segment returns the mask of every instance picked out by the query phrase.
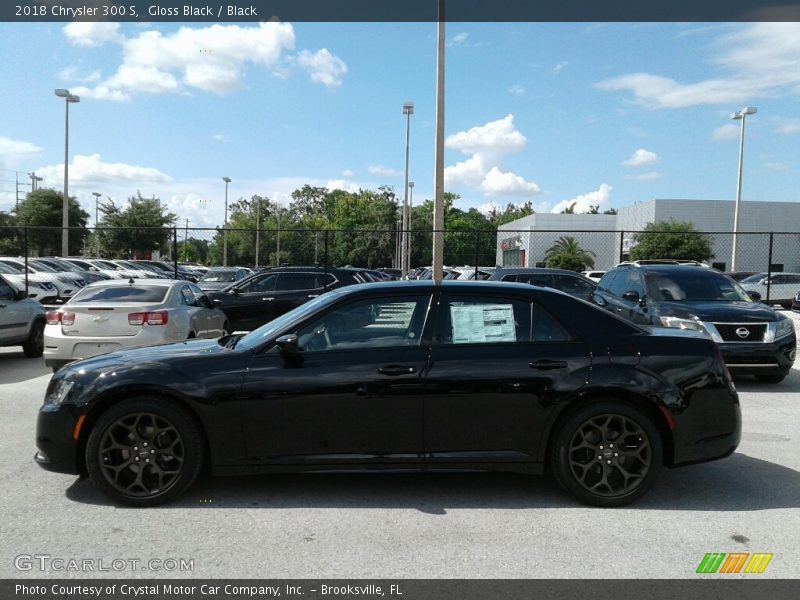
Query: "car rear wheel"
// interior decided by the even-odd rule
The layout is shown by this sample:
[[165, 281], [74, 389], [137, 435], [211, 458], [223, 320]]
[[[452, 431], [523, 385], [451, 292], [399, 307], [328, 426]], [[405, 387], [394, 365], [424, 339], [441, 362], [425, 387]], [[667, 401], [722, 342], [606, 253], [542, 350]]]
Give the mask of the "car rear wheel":
[[114, 500], [126, 505], [140, 507], [157, 505], [170, 501], [184, 493], [196, 479], [203, 464], [204, 450], [202, 434], [194, 418], [178, 406], [168, 401], [136, 397], [115, 405], [102, 415], [91, 431], [86, 450], [86, 464], [90, 477], [103, 492]]
[[662, 463], [662, 445], [660, 436], [651, 418], [632, 405], [621, 401], [601, 400], [586, 406], [567, 417], [555, 434], [550, 454], [550, 466], [560, 486], [580, 501], [594, 506], [613, 507], [629, 504], [644, 495], [654, 482]]
[[37, 358], [43, 356], [44, 344], [44, 322], [38, 321], [33, 324], [30, 335], [27, 341], [22, 344], [24, 355], [29, 358]]

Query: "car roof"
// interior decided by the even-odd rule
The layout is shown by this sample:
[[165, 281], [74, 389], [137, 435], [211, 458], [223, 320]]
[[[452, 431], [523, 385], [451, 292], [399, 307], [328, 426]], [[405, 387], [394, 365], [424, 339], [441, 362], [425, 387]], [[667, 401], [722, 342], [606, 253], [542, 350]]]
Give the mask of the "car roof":
[[708, 273], [716, 275], [720, 275], [724, 274], [715, 269], [707, 268], [700, 268], [696, 265], [692, 264], [631, 264], [621, 264], [611, 270], [624, 269], [636, 269], [642, 272], [649, 273], [658, 273], [662, 274], [679, 273]]
[[86, 287], [98, 287], [107, 286], [114, 287], [138, 285], [142, 285], [166, 287], [182, 284], [187, 284], [191, 282], [180, 280], [150, 279], [145, 278], [133, 279], [133, 283], [128, 279], [122, 279], [102, 280], [88, 284]]
[[401, 281], [387, 281], [350, 285], [332, 290], [333, 293], [345, 295], [362, 291], [368, 291], [378, 293], [382, 290], [409, 290], [432, 291], [443, 289], [463, 291], [472, 291], [479, 293], [490, 291], [503, 293], [512, 290], [527, 292], [532, 290], [569, 296], [558, 290], [524, 283], [492, 281], [452, 280], [443, 280], [438, 283], [432, 280], [403, 280]]
[[535, 267], [498, 267], [495, 272], [499, 275], [506, 274], [534, 274], [538, 273], [545, 274], [565, 274], [572, 275], [583, 278], [582, 273], [564, 269], [541, 267], [543, 268]]

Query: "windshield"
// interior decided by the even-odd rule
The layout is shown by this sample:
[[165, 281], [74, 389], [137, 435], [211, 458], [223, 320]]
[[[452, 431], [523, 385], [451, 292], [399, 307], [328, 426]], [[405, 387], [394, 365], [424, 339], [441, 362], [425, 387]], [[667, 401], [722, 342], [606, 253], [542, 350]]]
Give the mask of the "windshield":
[[70, 300], [69, 304], [100, 302], [105, 303], [162, 303], [166, 295], [168, 288], [164, 286], [100, 286], [84, 288]]
[[18, 274], [21, 272], [20, 271], [4, 263], [0, 262], [0, 273], [9, 274]]
[[50, 266], [40, 261], [36, 260], [29, 260], [28, 264], [36, 270], [44, 272], [48, 272], [53, 273], [57, 272], [57, 270]]
[[686, 273], [654, 274], [647, 275], [648, 296], [658, 300], [674, 302], [710, 301], [717, 302], [752, 302], [752, 300], [742, 288], [736, 282], [725, 276], [715, 276], [704, 271], [687, 271]]
[[752, 275], [748, 277], [741, 280], [741, 283], [759, 283], [763, 279], [767, 277], [767, 273], [757, 273], [759, 274]]
[[300, 306], [269, 322], [244, 336], [237, 343], [235, 347], [249, 349], [271, 338], [279, 333], [287, 326], [297, 319], [335, 301], [339, 296], [338, 292], [332, 291], [324, 294]]
[[236, 281], [236, 271], [209, 271], [199, 280], [202, 282], [232, 282]]

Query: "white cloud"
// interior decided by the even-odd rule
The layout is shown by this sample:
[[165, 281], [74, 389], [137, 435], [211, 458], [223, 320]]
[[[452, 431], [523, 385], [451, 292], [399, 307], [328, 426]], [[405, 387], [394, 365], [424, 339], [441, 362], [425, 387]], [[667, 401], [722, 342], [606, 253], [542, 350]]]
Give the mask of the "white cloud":
[[447, 136], [445, 143], [447, 148], [458, 150], [466, 154], [483, 153], [493, 155], [501, 155], [522, 150], [527, 142], [527, 138], [517, 130], [514, 124], [514, 115], [510, 114], [503, 118], [478, 126]]
[[624, 160], [621, 164], [626, 167], [636, 168], [657, 163], [660, 161], [656, 153], [643, 149], [637, 149], [628, 159]]
[[227, 141], [226, 135], [222, 134], [213, 134], [211, 137], [214, 141], [219, 142], [223, 142]]
[[569, 65], [569, 61], [562, 61], [555, 65], [552, 70], [552, 73], [556, 75], [560, 74], [561, 71]]
[[12, 158], [17, 156], [34, 154], [42, 151], [42, 148], [30, 142], [14, 140], [7, 137], [0, 137], [0, 158]]
[[[180, 27], [177, 31], [166, 34], [156, 30], [141, 31], [129, 38], [122, 36], [116, 23], [114, 28], [73, 27], [79, 25], [110, 25], [101, 23], [71, 23], [64, 27], [64, 33], [72, 42], [83, 46], [113, 40], [119, 42], [122, 52], [122, 60], [115, 73], [103, 81], [96, 77], [84, 83], [98, 83], [93, 87], [83, 87], [72, 91], [88, 98], [118, 101], [128, 100], [135, 94], [186, 93], [187, 89], [197, 89], [221, 95], [227, 94], [241, 87], [246, 67], [253, 65], [269, 69], [276, 77], [287, 78], [290, 65], [307, 70], [313, 82], [332, 87], [339, 86], [348, 69], [343, 61], [325, 48], [313, 53], [304, 49], [292, 60], [285, 55], [295, 49], [295, 36], [292, 24], [263, 21], [256, 26], [225, 25], [216, 24], [205, 27]], [[67, 75], [76, 73], [67, 70]]]
[[341, 59], [334, 55], [328, 49], [324, 48], [314, 53], [304, 50], [299, 53], [296, 59], [299, 65], [307, 70], [313, 82], [322, 84], [329, 88], [336, 87], [341, 85], [343, 76], [347, 73], [347, 66]]
[[764, 167], [772, 171], [778, 172], [782, 172], [790, 170], [790, 166], [786, 163], [774, 162], [768, 162], [764, 163]]
[[464, 45], [468, 38], [469, 34], [465, 32], [462, 32], [457, 34], [450, 39], [447, 44], [449, 46], [457, 46]]
[[108, 42], [120, 42], [125, 38], [119, 33], [120, 23], [104, 22], [82, 22], [71, 22], [64, 26], [63, 30], [70, 43], [78, 46], [91, 47], [100, 46]]
[[526, 91], [525, 87], [518, 83], [515, 83], [508, 88], [508, 93], [512, 95], [519, 96], [525, 95]]
[[341, 190], [353, 193], [358, 192], [361, 188], [359, 185], [344, 179], [336, 179], [332, 180], [328, 180], [323, 186], [331, 190]]
[[726, 124], [715, 129], [712, 133], [711, 138], [716, 141], [725, 141], [734, 140], [739, 137], [739, 127], [733, 124]]
[[399, 175], [399, 171], [392, 168], [377, 164], [373, 164], [368, 167], [368, 172], [372, 174], [381, 176], [394, 177]]
[[716, 41], [710, 62], [721, 68], [728, 75], [689, 83], [681, 83], [669, 77], [647, 73], [634, 73], [608, 79], [595, 84], [602, 90], [631, 92], [636, 103], [651, 109], [682, 108], [691, 106], [744, 103], [754, 98], [784, 93], [800, 94], [800, 23], [790, 23], [760, 22], [747, 25], [722, 36]]
[[470, 157], [445, 168], [445, 185], [450, 187], [463, 186], [475, 188], [488, 196], [530, 196], [541, 192], [536, 182], [527, 181], [517, 174], [500, 169], [500, 161], [507, 154], [521, 151], [527, 143], [527, 138], [515, 128], [514, 115], [510, 114], [503, 118], [448, 136], [445, 142], [447, 148], [459, 150]]
[[491, 168], [480, 185], [480, 189], [488, 196], [532, 196], [537, 194], [541, 191], [539, 187], [536, 183], [527, 181], [522, 177], [511, 172], [503, 172], [496, 166]]
[[[70, 183], [83, 184], [93, 184], [124, 181], [137, 184], [146, 183], [162, 183], [170, 181], [170, 177], [162, 172], [154, 168], [118, 163], [111, 163], [103, 162], [99, 154], [91, 155], [75, 155], [69, 169]], [[63, 181], [64, 167], [63, 163], [58, 165], [44, 166], [36, 169], [36, 173], [44, 178], [46, 184]]]
[[777, 132], [783, 134], [787, 135], [796, 134], [800, 134], [800, 119], [791, 119], [781, 122], [777, 129]]
[[480, 205], [477, 208], [478, 211], [487, 216], [495, 212], [501, 212], [505, 209], [495, 201], [490, 201]]
[[353, 170], [347, 169], [343, 171], [341, 175], [346, 178], [351, 178], [354, 176], [354, 172], [352, 171]]
[[94, 83], [100, 80], [103, 77], [99, 71], [94, 71], [90, 73], [82, 74], [76, 66], [72, 66], [63, 69], [59, 72], [58, 76], [61, 80], [72, 83]]
[[565, 200], [558, 203], [551, 208], [551, 213], [558, 213], [575, 203], [574, 213], [585, 213], [589, 211], [591, 206], [599, 206], [601, 210], [607, 205], [610, 193], [613, 188], [609, 184], [602, 183], [598, 190], [583, 194], [569, 200]]

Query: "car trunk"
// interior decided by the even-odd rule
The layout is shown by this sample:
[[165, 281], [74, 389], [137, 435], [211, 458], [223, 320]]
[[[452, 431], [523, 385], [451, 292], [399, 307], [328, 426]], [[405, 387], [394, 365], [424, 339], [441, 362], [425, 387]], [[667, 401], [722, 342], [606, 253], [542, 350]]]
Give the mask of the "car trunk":
[[78, 304], [68, 304], [64, 306], [63, 312], [71, 312], [75, 314], [74, 324], [68, 325], [62, 324], [62, 332], [67, 336], [100, 337], [135, 336], [145, 325], [131, 325], [128, 320], [128, 314], [133, 313], [141, 313], [150, 311], [163, 310], [163, 304], [128, 303], [111, 305], [99, 302], [95, 304], [88, 303], [84, 305]]

